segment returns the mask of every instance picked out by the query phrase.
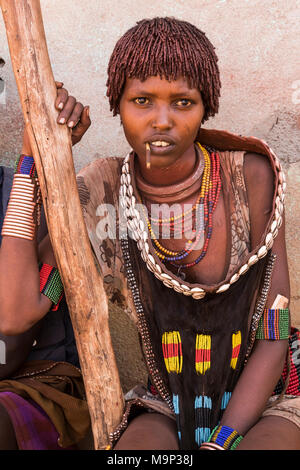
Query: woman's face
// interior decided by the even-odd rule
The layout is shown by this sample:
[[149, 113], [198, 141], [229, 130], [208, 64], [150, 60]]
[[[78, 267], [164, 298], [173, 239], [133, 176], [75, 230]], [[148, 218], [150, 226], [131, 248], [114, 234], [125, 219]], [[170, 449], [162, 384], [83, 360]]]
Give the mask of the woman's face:
[[146, 156], [146, 143], [149, 142], [151, 153], [151, 167], [163, 168], [171, 165], [184, 156], [194, 155], [194, 143], [205, 111], [200, 92], [195, 88], [190, 89], [187, 82], [183, 77], [171, 82], [154, 76], [142, 81], [135, 78], [127, 79], [120, 102], [120, 114], [127, 141], [138, 156], [140, 163], [144, 165]]

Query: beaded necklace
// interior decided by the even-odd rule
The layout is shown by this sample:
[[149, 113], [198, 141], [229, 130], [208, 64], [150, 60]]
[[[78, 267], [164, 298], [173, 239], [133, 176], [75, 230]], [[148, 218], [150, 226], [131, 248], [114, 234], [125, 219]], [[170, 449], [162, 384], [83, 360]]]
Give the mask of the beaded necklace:
[[[203, 299], [206, 295], [207, 290], [202, 285], [191, 285], [178, 279], [174, 279], [171, 274], [163, 270], [163, 266], [155, 260], [150, 251], [149, 244], [149, 231], [146, 229], [140, 213], [135, 206], [137, 201], [134, 195], [134, 189], [132, 179], [134, 180], [134, 161], [131, 153], [128, 153], [123, 161], [120, 179], [120, 187], [119, 196], [121, 208], [123, 209], [127, 222], [127, 227], [131, 237], [137, 242], [137, 246], [143, 260], [150, 271], [167, 287], [186, 296], [190, 296], [194, 299], [199, 300]], [[233, 273], [227, 278], [215, 286], [213, 291], [217, 294], [221, 294], [227, 291], [242, 276], [255, 264], [262, 258], [266, 256], [278, 234], [279, 229], [282, 225], [286, 185], [286, 179], [279, 160], [274, 153], [266, 143], [262, 141], [264, 145], [274, 162], [275, 180], [275, 188], [276, 192], [274, 196], [275, 207], [267, 227], [266, 234], [259, 245], [256, 250], [252, 252], [242, 266]], [[132, 178], [130, 172], [130, 168], [132, 172]]]
[[[210, 164], [210, 160], [209, 155], [205, 148], [200, 145], [202, 144], [198, 143], [197, 144], [202, 151], [204, 156], [204, 169], [199, 195], [196, 202], [192, 207], [182, 214], [168, 218], [163, 219], [159, 218], [155, 218], [149, 215], [149, 219], [153, 225], [157, 225], [160, 227], [167, 224], [171, 226], [182, 223], [182, 220], [188, 215], [194, 216], [198, 205], [203, 203], [203, 200], [206, 195], [208, 191], [208, 186], [210, 182], [209, 180]], [[200, 173], [199, 178], [202, 176]]]
[[[164, 262], [169, 262], [180, 270], [198, 264], [204, 257], [207, 251], [212, 232], [212, 215], [216, 207], [220, 192], [221, 187], [219, 154], [212, 152], [211, 157], [206, 149], [199, 143], [196, 143], [203, 152], [205, 163], [200, 192], [197, 201], [191, 209], [183, 214], [165, 219], [155, 219], [147, 215], [144, 208], [144, 214], [155, 250], [156, 255]], [[192, 213], [192, 219], [195, 219], [196, 211], [200, 220], [198, 231], [193, 230], [194, 235], [194, 239], [189, 239], [186, 244], [185, 248], [179, 251], [173, 251], [166, 248], [157, 240], [152, 225], [156, 224], [160, 228], [168, 223], [170, 228], [175, 231], [175, 225], [182, 224], [186, 215]], [[203, 248], [201, 253], [196, 260], [190, 263], [182, 264], [178, 265], [175, 261], [179, 261], [185, 258], [195, 249], [200, 249]], [[204, 238], [205, 232], [207, 233], [205, 243]]]
[[[194, 228], [197, 216], [201, 215], [201, 210], [199, 210], [199, 206], [203, 191], [202, 191], [200, 186], [200, 191], [196, 201], [193, 206], [182, 213], [166, 218], [157, 218], [150, 214], [144, 216], [147, 222], [148, 228], [153, 240], [157, 240], [154, 232], [153, 227], [156, 229], [156, 233], [160, 233], [166, 227], [170, 231], [170, 235], [174, 238], [179, 234], [183, 235], [191, 231], [194, 236], [196, 231]], [[160, 247], [161, 251], [166, 252], [164, 248]], [[205, 175], [201, 184], [203, 188], [203, 183]], [[199, 218], [200, 222], [201, 224], [202, 217]], [[161, 255], [158, 251], [158, 256], [162, 257]], [[204, 168], [205, 168], [205, 163], [203, 164]], [[172, 253], [170, 250], [168, 254]], [[205, 155], [204, 157], [204, 163], [205, 161]], [[199, 175], [199, 179], [202, 177]], [[186, 225], [188, 221], [189, 225]]]
[[204, 231], [207, 230], [206, 238], [201, 254], [192, 262], [178, 265], [178, 264], [171, 261], [175, 261], [183, 259], [193, 250], [196, 245], [196, 241], [187, 251], [187, 254], [178, 256], [177, 259], [170, 259], [172, 265], [179, 267], [179, 270], [191, 267], [196, 265], [203, 259], [206, 254], [208, 249], [208, 245], [212, 235], [212, 216], [217, 204], [219, 197], [221, 188], [220, 167], [220, 159], [218, 153], [211, 153], [212, 165], [212, 181], [209, 186], [208, 195], [208, 201], [205, 197], [204, 204]]
[[162, 185], [163, 186], [149, 184], [143, 177], [141, 173], [138, 164], [135, 168], [135, 178], [140, 194], [147, 200], [157, 203], [164, 203], [171, 200], [173, 203], [182, 201], [200, 190], [201, 184], [201, 179], [204, 168], [204, 159], [202, 154], [201, 156], [200, 148], [195, 144], [196, 157], [195, 167], [190, 175], [182, 181], [174, 184]]

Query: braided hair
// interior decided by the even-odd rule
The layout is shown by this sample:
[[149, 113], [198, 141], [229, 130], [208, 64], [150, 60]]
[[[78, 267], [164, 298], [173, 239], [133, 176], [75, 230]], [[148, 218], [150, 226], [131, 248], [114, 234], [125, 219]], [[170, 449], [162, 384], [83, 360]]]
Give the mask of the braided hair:
[[219, 70], [217, 65], [218, 59], [215, 53], [214, 47], [203, 32], [193, 25], [185, 21], [167, 17], [163, 18], [156, 17], [152, 19], [143, 19], [125, 33], [118, 41], [111, 56], [108, 67], [107, 94], [110, 104], [110, 108], [114, 116], [119, 113], [119, 104], [125, 84], [127, 78], [136, 78], [143, 81], [152, 76], [159, 76], [170, 81], [183, 77], [191, 88], [197, 88], [201, 93], [205, 111], [202, 122], [213, 116], [218, 112], [220, 91], [221, 86]]

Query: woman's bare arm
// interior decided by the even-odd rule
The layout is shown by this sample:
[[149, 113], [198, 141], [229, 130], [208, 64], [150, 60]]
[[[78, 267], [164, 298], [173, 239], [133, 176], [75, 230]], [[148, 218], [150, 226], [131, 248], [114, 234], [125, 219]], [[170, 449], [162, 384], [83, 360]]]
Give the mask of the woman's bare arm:
[[[0, 333], [7, 335], [15, 335], [25, 332], [40, 320], [49, 310], [52, 304], [48, 298], [39, 292], [39, 273], [38, 262], [41, 261], [57, 267], [49, 239], [44, 240], [39, 249], [36, 238], [32, 241], [3, 235], [0, 251]], [[67, 125], [73, 123], [72, 142], [78, 143], [90, 125], [89, 108], [77, 103], [75, 98], [69, 96], [67, 90], [62, 88], [62, 83], [57, 82], [58, 93], [55, 105], [60, 112], [57, 119], [59, 123], [63, 117]], [[22, 153], [32, 155], [29, 140], [25, 129], [24, 135]]]
[[0, 341], [4, 347], [4, 351], [3, 360], [0, 364], [0, 380], [11, 377], [25, 362], [32, 348], [33, 344], [39, 333], [41, 326], [41, 322], [39, 322], [27, 331], [19, 335], [13, 336], [7, 336], [0, 334]]
[[39, 285], [38, 253], [36, 240], [30, 241], [7, 236], [3, 236], [0, 252], [0, 332], [5, 335], [17, 335], [28, 330], [45, 315], [51, 306], [51, 301], [45, 296], [40, 294]]
[[[237, 384], [222, 419], [221, 424], [230, 426], [243, 435], [258, 421], [281, 375], [283, 369], [287, 351], [287, 340], [270, 341], [266, 340], [256, 340], [253, 350]], [[245, 177], [249, 201], [251, 228], [251, 244], [253, 249], [260, 241], [270, 215], [272, 203], [273, 189], [273, 173], [270, 166], [265, 157], [254, 154], [248, 154], [245, 163]], [[289, 299], [290, 295], [290, 288], [285, 240], [285, 227], [283, 223], [275, 240], [272, 250], [276, 255], [276, 260], [273, 273], [271, 286], [266, 307], [270, 308], [279, 293]]]

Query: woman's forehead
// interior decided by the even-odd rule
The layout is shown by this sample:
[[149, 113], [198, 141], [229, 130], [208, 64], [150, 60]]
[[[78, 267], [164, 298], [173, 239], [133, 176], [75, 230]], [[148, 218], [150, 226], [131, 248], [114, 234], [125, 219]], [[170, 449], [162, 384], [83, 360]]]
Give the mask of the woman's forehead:
[[191, 88], [187, 80], [183, 77], [179, 77], [175, 80], [167, 80], [166, 78], [158, 76], [151, 76], [144, 80], [134, 77], [126, 79], [124, 90], [126, 92], [139, 92], [156, 93], [161, 91], [166, 92], [170, 94], [191, 93], [200, 93], [198, 89], [194, 88]]

